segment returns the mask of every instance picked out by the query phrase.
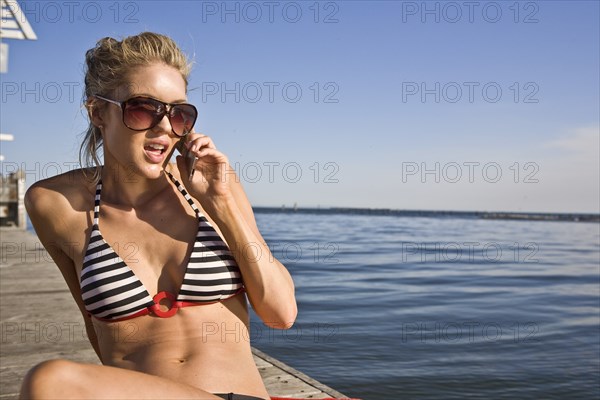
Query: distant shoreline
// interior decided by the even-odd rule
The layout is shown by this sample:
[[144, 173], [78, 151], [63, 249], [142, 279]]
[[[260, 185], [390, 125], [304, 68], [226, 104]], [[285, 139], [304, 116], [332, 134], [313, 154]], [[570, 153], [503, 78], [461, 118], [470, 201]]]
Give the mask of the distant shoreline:
[[413, 210], [407, 210], [376, 208], [346, 208], [340, 207], [318, 208], [282, 207], [253, 207], [254, 213], [291, 213], [314, 214], [342, 214], [361, 215], [384, 216], [413, 217], [438, 217], [459, 218], [482, 219], [516, 220], [535, 221], [558, 221], [581, 222], [600, 222], [600, 214], [582, 213], [547, 213], [513, 212], [473, 211], [461, 211]]

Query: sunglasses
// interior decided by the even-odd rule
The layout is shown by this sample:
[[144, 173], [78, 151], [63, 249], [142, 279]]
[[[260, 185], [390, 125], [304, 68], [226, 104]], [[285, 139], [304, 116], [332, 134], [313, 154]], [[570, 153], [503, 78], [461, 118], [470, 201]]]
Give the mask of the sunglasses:
[[166, 115], [171, 125], [172, 131], [176, 136], [183, 137], [187, 135], [192, 129], [197, 118], [197, 110], [195, 106], [185, 103], [174, 103], [176, 104], [165, 103], [155, 99], [146, 97], [134, 97], [122, 102], [117, 101], [97, 95], [93, 96], [97, 98], [120, 106], [122, 110], [122, 117], [124, 125], [128, 128], [135, 131], [142, 131], [154, 128]]

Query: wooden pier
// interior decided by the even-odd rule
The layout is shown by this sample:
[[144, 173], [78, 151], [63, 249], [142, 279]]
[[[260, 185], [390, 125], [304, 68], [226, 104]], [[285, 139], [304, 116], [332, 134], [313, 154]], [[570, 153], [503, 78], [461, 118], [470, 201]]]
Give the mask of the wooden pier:
[[6, 226], [17, 227], [21, 229], [26, 229], [26, 213], [24, 204], [25, 184], [25, 172], [18, 170], [5, 176], [0, 173], [0, 226]]
[[[0, 354], [0, 400], [17, 399], [21, 381], [28, 370], [37, 363], [50, 359], [61, 358], [90, 363], [99, 363], [97, 356], [85, 336], [84, 323], [77, 308], [59, 271], [35, 235], [22, 229], [0, 228], [0, 327], [1, 331]], [[271, 396], [313, 399], [334, 397], [341, 398], [347, 397], [253, 347], [254, 359]]]

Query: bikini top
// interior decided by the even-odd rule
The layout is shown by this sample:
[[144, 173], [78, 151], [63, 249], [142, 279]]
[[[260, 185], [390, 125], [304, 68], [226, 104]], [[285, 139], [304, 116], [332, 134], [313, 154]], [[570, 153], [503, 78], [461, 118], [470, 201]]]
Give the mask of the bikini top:
[[[173, 175], [166, 173], [193, 209], [199, 221], [198, 229], [193, 249], [187, 264], [183, 282], [177, 295], [162, 291], [151, 297], [143, 284], [131, 269], [103, 238], [99, 228], [99, 217], [102, 182], [97, 183], [95, 198], [93, 226], [83, 262], [80, 280], [81, 293], [85, 307], [89, 315], [108, 322], [114, 322], [134, 318], [151, 313], [159, 317], [165, 318], [174, 315], [180, 307], [210, 304], [232, 297], [244, 290], [240, 270], [230, 250], [215, 230], [199, 210], [185, 189]], [[167, 311], [161, 309], [159, 302], [166, 298], [172, 303]]]

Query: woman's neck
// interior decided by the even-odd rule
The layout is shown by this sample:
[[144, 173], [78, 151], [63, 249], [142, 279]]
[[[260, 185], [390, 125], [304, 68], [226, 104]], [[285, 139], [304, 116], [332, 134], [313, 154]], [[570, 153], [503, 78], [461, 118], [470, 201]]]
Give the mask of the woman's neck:
[[133, 208], [137, 208], [143, 206], [165, 190], [171, 183], [164, 172], [157, 178], [154, 179], [142, 176], [134, 171], [130, 168], [123, 168], [122, 166], [110, 167], [102, 167], [101, 177], [103, 186], [102, 193], [103, 201], [124, 206], [129, 206]]

